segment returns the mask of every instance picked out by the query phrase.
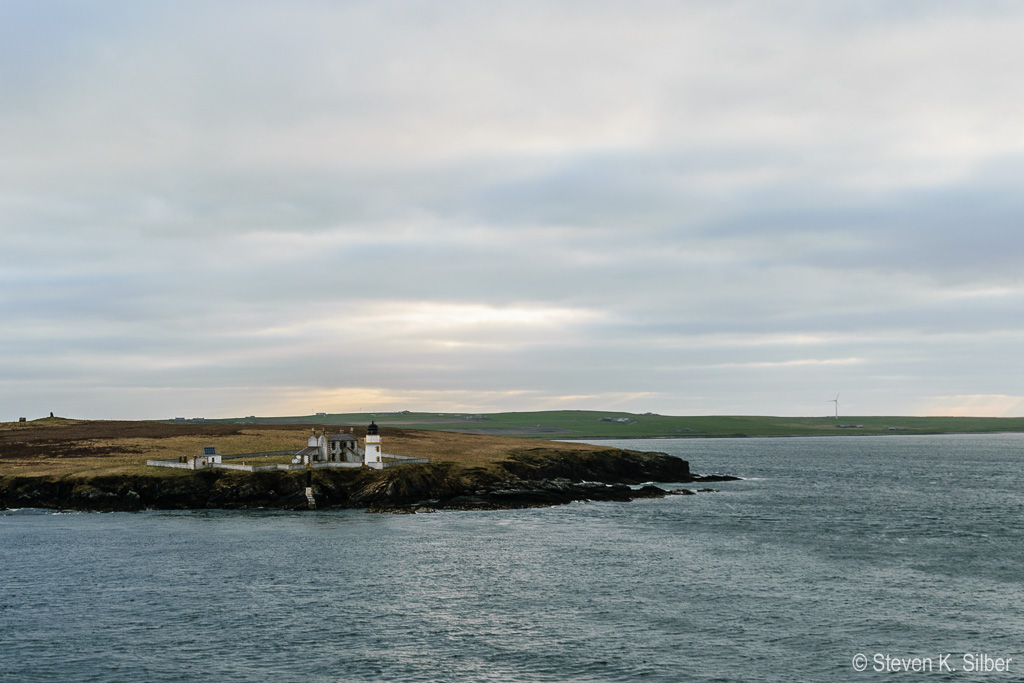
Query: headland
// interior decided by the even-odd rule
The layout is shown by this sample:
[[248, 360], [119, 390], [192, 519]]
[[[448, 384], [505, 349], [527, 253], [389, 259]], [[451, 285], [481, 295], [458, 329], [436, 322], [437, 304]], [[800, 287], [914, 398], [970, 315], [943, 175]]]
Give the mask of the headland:
[[[184, 459], [211, 447], [222, 453], [279, 453], [304, 445], [311, 428], [308, 424], [247, 425], [189, 421], [185, 423], [92, 421], [46, 418], [29, 422], [0, 424], [0, 506], [108, 511], [154, 509], [262, 508], [308, 509], [307, 483], [318, 507], [358, 508], [383, 512], [424, 512], [441, 509], [498, 509], [557, 505], [577, 500], [620, 501], [693, 492], [675, 487], [660, 487], [650, 482], [681, 484], [721, 481], [723, 477], [703, 477], [690, 473], [687, 461], [661, 453], [626, 450], [594, 445], [397, 428], [381, 429], [389, 450], [426, 461], [387, 469], [367, 468], [245, 472], [217, 469], [170, 469], [146, 466], [147, 459]], [[365, 438], [365, 427], [355, 427], [350, 432]]]

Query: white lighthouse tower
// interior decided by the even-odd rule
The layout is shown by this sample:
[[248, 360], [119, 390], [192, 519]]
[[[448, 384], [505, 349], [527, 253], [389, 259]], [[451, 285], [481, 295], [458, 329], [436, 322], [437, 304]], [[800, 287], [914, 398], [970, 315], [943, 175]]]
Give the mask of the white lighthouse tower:
[[378, 426], [373, 421], [367, 428], [364, 446], [364, 464], [370, 467], [378, 469], [383, 469], [383, 464], [381, 447], [381, 443]]

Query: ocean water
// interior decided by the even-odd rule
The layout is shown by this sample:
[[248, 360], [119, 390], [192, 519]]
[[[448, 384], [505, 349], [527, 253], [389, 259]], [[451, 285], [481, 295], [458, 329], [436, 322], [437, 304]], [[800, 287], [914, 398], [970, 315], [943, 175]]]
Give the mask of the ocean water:
[[[668, 452], [690, 460], [693, 472], [737, 474], [745, 480], [712, 485], [718, 492], [628, 503], [580, 503], [548, 509], [375, 516], [355, 511], [231, 511], [110, 513], [0, 512], [0, 681], [829, 681], [888, 680], [892, 675], [935, 680], [1024, 680], [1024, 435], [617, 441], [612, 445]], [[923, 672], [893, 674], [896, 668], [921, 667]]]

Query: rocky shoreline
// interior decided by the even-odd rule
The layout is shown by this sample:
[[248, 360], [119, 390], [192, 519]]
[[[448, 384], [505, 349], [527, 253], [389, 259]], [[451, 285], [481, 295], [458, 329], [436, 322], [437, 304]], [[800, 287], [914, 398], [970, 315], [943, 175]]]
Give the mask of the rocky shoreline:
[[[584, 452], [546, 448], [526, 448], [510, 453], [506, 459], [485, 467], [472, 467], [450, 462], [411, 465], [384, 470], [318, 470], [313, 473], [312, 488], [317, 508], [363, 508], [370, 512], [427, 512], [437, 510], [486, 510], [552, 506], [581, 500], [622, 501], [694, 492], [688, 489], [672, 490], [656, 486], [650, 482], [693, 483], [732, 480], [736, 477], [701, 477], [690, 474], [688, 462], [666, 454], [612, 449]], [[103, 511], [134, 511], [148, 509], [229, 509], [268, 508], [293, 510], [308, 509], [305, 473], [269, 472], [251, 474], [214, 470], [131, 476], [23, 477], [11, 476], [0, 479], [0, 508], [35, 508]]]

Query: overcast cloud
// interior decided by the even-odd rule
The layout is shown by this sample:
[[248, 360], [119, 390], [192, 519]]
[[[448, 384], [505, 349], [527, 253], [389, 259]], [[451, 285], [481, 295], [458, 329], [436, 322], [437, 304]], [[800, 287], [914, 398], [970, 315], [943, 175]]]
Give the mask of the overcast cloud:
[[311, 411], [615, 409], [680, 414], [827, 415], [837, 392], [845, 414], [1024, 414], [1024, 229], [1024, 81], [1024, 7], [1015, 2], [562, 1], [175, 2], [7, 0], [0, 13], [0, 420], [46, 414], [122, 418], [304, 414]]

